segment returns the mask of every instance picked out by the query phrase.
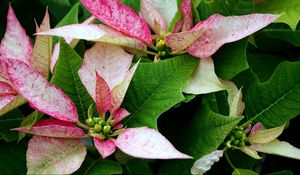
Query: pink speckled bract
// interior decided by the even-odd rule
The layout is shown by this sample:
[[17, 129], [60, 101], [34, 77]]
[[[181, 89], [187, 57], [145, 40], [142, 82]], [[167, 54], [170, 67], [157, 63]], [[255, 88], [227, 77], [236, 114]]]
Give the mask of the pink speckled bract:
[[184, 23], [183, 21], [182, 31], [187, 31], [191, 29], [193, 24], [193, 17], [191, 5], [191, 0], [183, 0], [182, 5], [181, 3], [180, 9], [184, 17]]
[[114, 153], [116, 149], [116, 146], [114, 140], [109, 140], [103, 141], [96, 137], [93, 138], [94, 144], [95, 146], [98, 151], [102, 157], [102, 158], [106, 158], [107, 157]]
[[109, 86], [110, 89], [112, 89], [118, 84], [122, 82], [126, 75], [131, 64], [133, 55], [131, 55], [124, 51], [121, 47], [100, 43], [96, 43], [92, 48], [86, 51], [84, 58], [83, 64], [78, 73], [81, 80], [83, 84], [95, 102], [96, 100], [95, 90], [96, 86], [96, 72], [104, 79]]
[[225, 17], [218, 14], [214, 14], [208, 18], [208, 19], [197, 24], [192, 30], [196, 30], [200, 28], [206, 28], [206, 31], [192, 44], [191, 44], [187, 50], [187, 52], [196, 57], [205, 58], [209, 57], [215, 53], [222, 45], [239, 40], [261, 29], [274, 21], [279, 17], [278, 15], [264, 14], [254, 14], [239, 16], [231, 16]]
[[64, 92], [54, 85], [52, 85], [39, 74], [30, 67], [25, 63], [21, 61], [11, 59], [7, 59], [7, 69], [9, 77], [15, 88], [22, 96], [28, 100], [30, 104], [33, 108], [38, 110], [55, 118], [66, 121], [73, 122], [78, 121], [78, 116], [77, 111], [75, 105], [67, 95], [63, 93]]
[[102, 77], [97, 73], [96, 74], [96, 106], [98, 111], [100, 115], [101, 116], [105, 116], [103, 115], [107, 112], [111, 105], [112, 97], [111, 91], [108, 85]]
[[134, 157], [150, 159], [187, 159], [191, 158], [191, 157], [176, 150], [172, 144], [163, 136], [156, 130], [145, 127], [138, 128], [130, 128], [123, 131], [118, 137], [116, 141], [116, 146], [122, 151], [127, 154]]
[[63, 138], [80, 138], [84, 136], [85, 136], [85, 132], [79, 128], [65, 121], [59, 120], [53, 120], [46, 119], [39, 121], [33, 125], [30, 129], [21, 127], [19, 128], [18, 128], [13, 129], [19, 131], [23, 132], [28, 133], [35, 135], [52, 137]]
[[29, 37], [27, 35], [25, 31], [19, 22], [11, 6], [9, 6], [7, 17], [7, 26], [6, 31], [4, 37], [1, 42], [0, 47], [0, 57], [4, 58], [5, 59], [18, 59], [24, 62], [28, 63], [29, 61], [30, 56], [32, 52], [32, 47], [33, 47]]
[[116, 110], [113, 115], [114, 117], [114, 121], [113, 126], [115, 125], [125, 118], [129, 115], [131, 114], [127, 111], [127, 110], [123, 108], [120, 108]]
[[16, 95], [19, 93], [15, 91], [8, 83], [4, 82], [1, 82], [0, 80], [0, 96], [11, 95]]
[[139, 63], [138, 61], [131, 69], [130, 69], [125, 77], [121, 83], [116, 86], [112, 89], [112, 104], [110, 108], [110, 112], [112, 112], [112, 113], [119, 108], [120, 108], [121, 104], [123, 101], [127, 90], [130, 84], [132, 78], [136, 70]]
[[118, 0], [81, 0], [82, 4], [98, 19], [111, 27], [112, 27], [120, 31], [138, 39], [148, 44], [152, 44], [151, 36], [151, 32], [145, 21], [141, 18], [129, 7], [123, 4]]
[[[167, 28], [167, 24], [162, 15], [156, 7], [152, 4], [151, 0], [141, 0], [140, 5], [140, 13], [142, 17], [151, 27], [155, 32], [155, 22], [157, 22], [159, 26], [159, 27], [162, 31], [166, 32]], [[159, 34], [158, 32], [157, 34]]]
[[31, 140], [29, 141], [26, 155], [27, 169], [27, 174], [71, 174], [81, 167], [81, 165], [84, 160], [87, 153], [86, 149], [81, 139], [74, 139], [58, 138], [38, 136], [33, 136]]

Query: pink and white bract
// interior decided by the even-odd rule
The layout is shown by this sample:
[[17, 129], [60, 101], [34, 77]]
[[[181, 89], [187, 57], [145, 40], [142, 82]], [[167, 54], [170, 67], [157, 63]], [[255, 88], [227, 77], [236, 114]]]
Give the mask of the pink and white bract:
[[[37, 33], [40, 35], [54, 35], [69, 38], [74, 38], [90, 40], [96, 40], [100, 42], [108, 43], [128, 47], [135, 48], [142, 51], [144, 47], [137, 47], [139, 42], [145, 43], [152, 48], [156, 48], [159, 56], [163, 56], [158, 52], [168, 50], [159, 50], [161, 41], [165, 47], [171, 48], [173, 54], [179, 53], [185, 51], [196, 57], [203, 58], [207, 58], [213, 55], [222, 45], [239, 40], [263, 28], [277, 19], [280, 15], [264, 14], [253, 14], [241, 16], [231, 16], [225, 17], [221, 15], [215, 14], [197, 24], [193, 28], [192, 12], [190, 0], [184, 0], [179, 8], [184, 16], [183, 23], [181, 19], [176, 23], [173, 31], [178, 31], [182, 26], [182, 32], [168, 33], [168, 20], [173, 19], [175, 15], [167, 20], [164, 11], [160, 8], [161, 2], [156, 0], [142, 0], [140, 8], [140, 17], [130, 8], [117, 0], [110, 1], [106, 0], [93, 1], [89, 0], [81, 0], [82, 4], [98, 19], [109, 26], [111, 32], [107, 32], [107, 26], [99, 25], [94, 25], [98, 32], [87, 32], [91, 26], [85, 24], [65, 26], [43, 32]], [[150, 27], [156, 34], [152, 38], [158, 39], [153, 47], [151, 36]], [[93, 34], [103, 32], [103, 35], [99, 35], [97, 40]], [[116, 34], [118, 30], [122, 34]], [[116, 31], [112, 33], [115, 29]]]

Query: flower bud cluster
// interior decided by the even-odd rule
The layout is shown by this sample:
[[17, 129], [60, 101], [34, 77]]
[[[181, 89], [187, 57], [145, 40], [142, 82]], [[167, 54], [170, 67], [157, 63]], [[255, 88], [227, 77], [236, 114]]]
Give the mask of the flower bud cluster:
[[228, 148], [240, 148], [246, 146], [250, 145], [249, 144], [249, 143], [246, 133], [244, 132], [244, 128], [242, 127], [238, 127], [237, 125], [237, 127], [233, 129], [229, 135], [228, 140], [227, 138], [226, 144]]
[[92, 136], [96, 136], [101, 138], [104, 139], [108, 136], [113, 133], [112, 129], [112, 125], [114, 122], [114, 120], [110, 119], [109, 118], [106, 122], [104, 118], [98, 117], [91, 117], [86, 120], [86, 124], [91, 128], [89, 128], [89, 132]]

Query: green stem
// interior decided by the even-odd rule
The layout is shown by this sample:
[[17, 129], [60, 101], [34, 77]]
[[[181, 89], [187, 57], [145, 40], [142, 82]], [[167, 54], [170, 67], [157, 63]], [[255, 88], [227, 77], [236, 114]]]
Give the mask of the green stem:
[[186, 53], [186, 50], [183, 51], [174, 53], [170, 53], [170, 55], [180, 55]]
[[231, 161], [226, 151], [224, 154], [227, 161], [230, 166], [234, 171], [236, 168]]
[[157, 53], [146, 50], [142, 50], [146, 53], [147, 53], [151, 55], [157, 55]]
[[88, 130], [90, 128], [88, 126], [84, 124], [79, 121], [78, 120], [75, 124], [82, 128], [84, 128]]
[[155, 46], [149, 45], [147, 46], [152, 49], [157, 51], [157, 48]]

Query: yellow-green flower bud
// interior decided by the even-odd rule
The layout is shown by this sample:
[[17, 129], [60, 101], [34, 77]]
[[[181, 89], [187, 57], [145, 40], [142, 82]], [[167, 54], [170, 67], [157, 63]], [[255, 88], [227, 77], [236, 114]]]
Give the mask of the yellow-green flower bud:
[[95, 123], [96, 124], [94, 120], [92, 118], [88, 118], [87, 120], [86, 118], [86, 124], [90, 127], [94, 127]]

